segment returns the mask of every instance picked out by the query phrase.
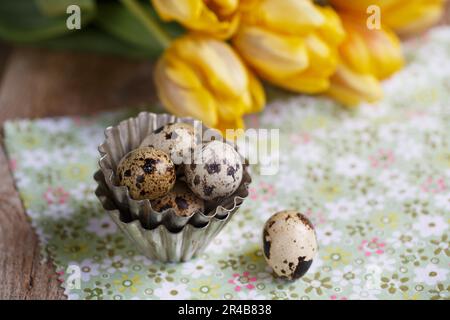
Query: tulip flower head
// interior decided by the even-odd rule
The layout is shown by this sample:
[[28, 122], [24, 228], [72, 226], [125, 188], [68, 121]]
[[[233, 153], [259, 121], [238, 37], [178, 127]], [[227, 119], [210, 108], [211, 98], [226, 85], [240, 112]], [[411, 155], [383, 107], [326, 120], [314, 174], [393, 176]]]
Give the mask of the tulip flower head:
[[[162, 20], [179, 22], [192, 33], [174, 41], [158, 62], [155, 75], [159, 97], [169, 111], [178, 115], [188, 115], [203, 120], [207, 125], [224, 130], [228, 128], [243, 128], [243, 114], [261, 110], [265, 101], [264, 90], [252, 71], [262, 79], [275, 85], [294, 92], [311, 94], [324, 93], [348, 106], [354, 106], [363, 101], [374, 102], [383, 97], [380, 81], [389, 77], [404, 66], [400, 41], [394, 32], [405, 34], [418, 31], [432, 24], [441, 16], [444, 0], [362, 0], [358, 1], [336, 0], [327, 1], [332, 7], [318, 4], [310, 0], [152, 0], [154, 6]], [[375, 4], [380, 10], [380, 21], [375, 28], [369, 27], [370, 11]], [[226, 43], [219, 40], [229, 39], [237, 53]]]
[[235, 129], [244, 127], [242, 116], [248, 113], [260, 111], [265, 103], [265, 96], [264, 91], [259, 81], [243, 63], [239, 57], [227, 43], [198, 34], [189, 34], [173, 41], [170, 46], [159, 59], [155, 71], [155, 81], [159, 98], [165, 107], [172, 113], [179, 116], [190, 116], [201, 120], [208, 126], [217, 128], [223, 132], [227, 129]]
[[445, 0], [360, 0], [356, 1], [340, 0], [330, 0], [329, 2], [339, 10], [349, 13], [365, 14], [369, 6], [376, 5], [380, 8], [381, 17], [381, 21], [384, 25], [389, 27], [399, 34], [406, 35], [420, 32], [436, 23], [442, 16]]
[[335, 71], [338, 61], [338, 46], [345, 36], [339, 17], [330, 7], [321, 7], [308, 0], [260, 0], [249, 10], [242, 13], [240, 26], [232, 40], [234, 46], [243, 58], [260, 77], [276, 85], [295, 92], [312, 93], [324, 92], [329, 86], [329, 78]]
[[375, 29], [371, 30], [367, 28], [365, 19], [357, 16], [342, 14], [343, 24], [347, 34], [346, 38], [339, 48], [339, 52], [342, 59], [343, 63], [349, 65], [355, 72], [366, 74], [372, 74], [378, 79], [382, 80], [388, 77], [403, 67], [404, 61], [400, 42], [396, 35], [386, 27], [382, 25], [379, 30]]
[[244, 4], [249, 1], [231, 0], [152, 0], [153, 5], [161, 18], [166, 21], [176, 21], [185, 27], [190, 30], [199, 32], [222, 39], [229, 38], [235, 31], [238, 25], [240, 17], [240, 8], [241, 2]]
[[380, 29], [369, 29], [366, 23], [366, 19], [364, 15], [355, 13], [351, 14], [347, 13], [340, 13], [345, 31], [347, 36], [343, 42], [339, 47], [339, 52], [341, 63], [337, 71], [331, 79], [331, 84], [328, 94], [335, 99], [348, 106], [356, 105], [362, 101], [374, 102], [382, 98], [382, 93], [381, 85], [379, 81], [387, 78], [402, 68], [404, 64], [404, 61], [400, 42], [396, 35], [386, 27], [382, 25]]
[[356, 72], [347, 66], [343, 64], [338, 66], [335, 74], [331, 78], [331, 84], [326, 94], [337, 101], [348, 107], [353, 107], [364, 101], [372, 103], [381, 99], [382, 95], [382, 91], [381, 86], [376, 77], [370, 74], [364, 74]]

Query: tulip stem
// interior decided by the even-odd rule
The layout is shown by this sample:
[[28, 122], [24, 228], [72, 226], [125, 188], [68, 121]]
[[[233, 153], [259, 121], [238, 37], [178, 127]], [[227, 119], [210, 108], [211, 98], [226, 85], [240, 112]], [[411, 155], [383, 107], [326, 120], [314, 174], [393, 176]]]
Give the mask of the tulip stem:
[[168, 47], [171, 40], [169, 35], [163, 30], [159, 24], [151, 15], [148, 11], [144, 8], [135, 0], [120, 0], [123, 5], [138, 19], [155, 38], [164, 49]]

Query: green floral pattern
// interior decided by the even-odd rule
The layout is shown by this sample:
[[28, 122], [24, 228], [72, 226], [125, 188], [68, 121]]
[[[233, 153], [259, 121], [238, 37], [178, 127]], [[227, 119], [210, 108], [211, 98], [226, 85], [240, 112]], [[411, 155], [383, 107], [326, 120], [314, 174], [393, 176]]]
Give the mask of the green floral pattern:
[[[104, 114], [88, 118], [65, 118], [11, 121], [5, 124], [5, 140], [17, 186], [28, 214], [41, 242], [43, 255], [50, 254], [69, 299], [407, 299], [449, 299], [450, 150], [450, 28], [439, 28], [424, 37], [405, 45], [409, 64], [405, 69], [384, 84], [385, 99], [376, 105], [363, 105], [356, 111], [346, 111], [324, 98], [278, 96], [262, 114], [246, 119], [249, 126], [280, 129], [280, 170], [276, 176], [261, 176], [257, 165], [252, 168], [254, 178], [248, 199], [230, 223], [198, 259], [181, 264], [163, 264], [144, 258], [124, 237], [106, 214], [95, 197], [92, 175], [97, 167], [97, 145], [103, 140], [103, 128], [116, 122], [129, 114]], [[287, 208], [295, 208], [306, 214], [315, 224], [320, 247], [318, 255], [308, 273], [298, 281], [288, 282], [273, 277], [263, 258], [261, 250], [261, 232], [263, 224], [274, 212]], [[67, 285], [73, 276], [70, 266], [78, 266], [78, 286]]]

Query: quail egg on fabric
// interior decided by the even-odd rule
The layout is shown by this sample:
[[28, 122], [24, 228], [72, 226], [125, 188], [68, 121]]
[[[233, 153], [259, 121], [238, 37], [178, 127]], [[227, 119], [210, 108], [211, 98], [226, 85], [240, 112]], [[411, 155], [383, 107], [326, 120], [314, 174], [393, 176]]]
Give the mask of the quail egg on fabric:
[[127, 186], [131, 197], [136, 200], [148, 199], [152, 200], [161, 197], [171, 190], [175, 183], [176, 178], [175, 173], [175, 166], [167, 154], [162, 151], [149, 147], [142, 147], [134, 150], [128, 153], [120, 162], [117, 168], [117, 174], [120, 185]]
[[162, 212], [168, 209], [173, 209], [177, 216], [188, 217], [192, 215], [197, 212], [204, 212], [204, 201], [196, 196], [183, 182], [177, 182], [173, 189], [167, 194], [157, 199], [151, 201], [152, 208], [158, 212]]
[[311, 265], [314, 257], [318, 250], [317, 242], [314, 228], [310, 221], [302, 214], [293, 210], [281, 211], [275, 214], [265, 223], [263, 233], [263, 251], [265, 259], [276, 275], [290, 280], [300, 278], [307, 272]]
[[185, 163], [189, 160], [195, 145], [195, 139], [194, 128], [192, 125], [185, 123], [169, 123], [159, 128], [145, 138], [140, 145], [142, 147], [152, 147], [162, 151], [168, 154], [174, 164], [178, 165], [182, 163]]
[[233, 147], [228, 144], [215, 140], [202, 145], [198, 155], [193, 164], [185, 164], [185, 177], [188, 185], [193, 192], [201, 198], [205, 200], [213, 200], [222, 197], [230, 196], [239, 186], [241, 182], [243, 174], [243, 168], [240, 155]]

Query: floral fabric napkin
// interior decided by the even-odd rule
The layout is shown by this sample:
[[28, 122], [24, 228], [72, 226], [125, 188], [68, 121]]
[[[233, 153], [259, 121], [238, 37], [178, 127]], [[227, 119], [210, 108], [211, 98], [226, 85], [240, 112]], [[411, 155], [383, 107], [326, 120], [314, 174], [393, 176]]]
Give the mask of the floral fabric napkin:
[[[97, 168], [97, 145], [103, 140], [103, 128], [130, 115], [120, 114], [105, 114], [89, 118], [65, 118], [12, 121], [5, 124], [5, 140], [16, 182], [27, 212], [42, 244], [42, 252], [51, 256], [69, 299], [377, 299], [449, 299], [450, 150], [450, 28], [433, 29], [425, 38], [407, 43], [408, 67], [384, 83], [385, 99], [377, 105], [364, 105], [355, 112], [346, 111], [327, 99], [302, 97], [278, 97], [262, 114], [248, 118], [248, 125], [266, 128], [280, 128], [280, 170], [276, 176], [261, 176], [255, 166], [249, 198], [227, 226], [199, 258], [182, 264], [164, 264], [149, 260], [140, 255], [116, 227], [95, 198], [92, 174]], [[297, 282], [287, 282], [273, 278], [262, 256], [261, 247], [261, 234], [263, 223], [273, 213], [284, 208], [296, 208], [310, 217], [316, 227], [319, 244], [319, 253], [308, 273]], [[80, 282], [70, 289], [66, 281], [73, 271], [70, 266], [79, 266]]]

